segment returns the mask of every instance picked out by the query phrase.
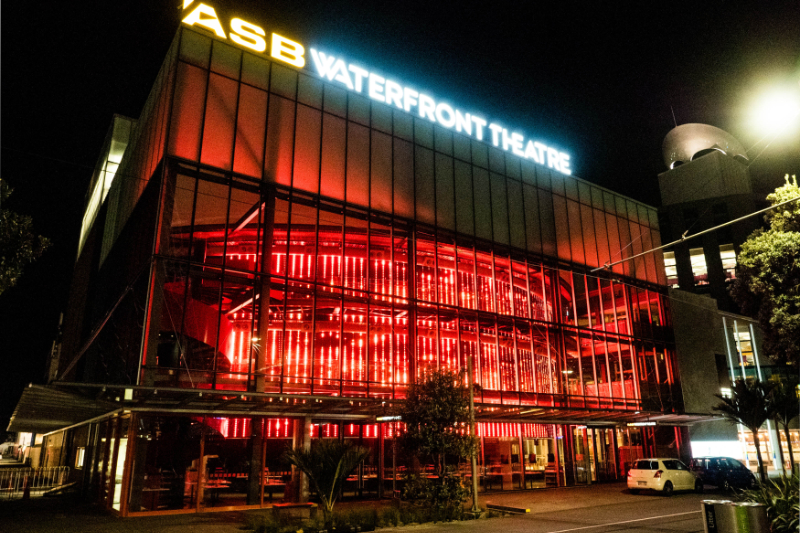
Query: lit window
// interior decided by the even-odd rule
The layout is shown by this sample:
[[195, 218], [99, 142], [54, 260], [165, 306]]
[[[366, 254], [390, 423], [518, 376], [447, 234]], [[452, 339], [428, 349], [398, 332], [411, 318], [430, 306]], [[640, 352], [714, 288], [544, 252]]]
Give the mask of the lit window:
[[664, 262], [665, 272], [667, 279], [667, 285], [673, 288], [677, 288], [679, 287], [677, 270], [676, 265], [676, 261], [674, 252], [670, 251], [666, 251], [664, 254]]
[[83, 468], [84, 462], [85, 451], [85, 447], [78, 447], [77, 449], [75, 463], [75, 469], [79, 469]]
[[726, 244], [724, 245], [720, 245], [720, 255], [724, 274], [726, 281], [735, 279], [736, 257], [733, 245], [731, 244]]
[[690, 256], [691, 266], [693, 273], [695, 285], [708, 285], [708, 277], [705, 257], [702, 248], [692, 248], [690, 251]]

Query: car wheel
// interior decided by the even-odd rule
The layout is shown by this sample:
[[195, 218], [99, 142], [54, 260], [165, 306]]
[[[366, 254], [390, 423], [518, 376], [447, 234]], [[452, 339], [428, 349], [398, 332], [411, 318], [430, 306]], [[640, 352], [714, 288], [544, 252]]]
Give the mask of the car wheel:
[[694, 489], [696, 493], [703, 493], [704, 489], [704, 484], [702, 480], [698, 479], [695, 483], [695, 487]]
[[631, 488], [630, 490], [629, 488], [629, 492], [634, 495], [639, 494], [640, 490], [638, 489]]
[[667, 481], [664, 486], [662, 491], [665, 496], [672, 496], [674, 491], [673, 484], [669, 481]]

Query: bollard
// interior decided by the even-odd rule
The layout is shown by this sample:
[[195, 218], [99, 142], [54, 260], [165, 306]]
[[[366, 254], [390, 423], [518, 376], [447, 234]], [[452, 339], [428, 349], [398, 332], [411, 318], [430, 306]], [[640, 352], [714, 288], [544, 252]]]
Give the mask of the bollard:
[[719, 529], [717, 513], [717, 509], [726, 504], [733, 503], [729, 500], [705, 500], [701, 502], [701, 510], [703, 514], [704, 533], [723, 533], [723, 530]]

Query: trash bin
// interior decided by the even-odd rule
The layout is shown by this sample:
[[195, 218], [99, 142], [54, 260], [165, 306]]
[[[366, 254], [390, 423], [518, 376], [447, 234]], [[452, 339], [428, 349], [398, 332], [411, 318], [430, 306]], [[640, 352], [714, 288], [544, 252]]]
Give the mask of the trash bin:
[[733, 503], [729, 500], [704, 500], [701, 504], [701, 508], [703, 516], [704, 533], [722, 533], [722, 530], [718, 527], [717, 509], [724, 505]]
[[751, 502], [723, 502], [713, 506], [714, 517], [717, 529], [716, 533], [768, 533], [770, 529], [766, 513], [766, 507], [762, 504]]

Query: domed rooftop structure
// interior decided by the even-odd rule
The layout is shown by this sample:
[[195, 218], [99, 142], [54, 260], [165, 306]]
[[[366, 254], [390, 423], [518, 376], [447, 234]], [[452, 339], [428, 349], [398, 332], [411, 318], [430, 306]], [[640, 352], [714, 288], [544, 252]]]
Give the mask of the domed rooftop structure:
[[744, 146], [730, 134], [713, 126], [697, 123], [691, 123], [678, 126], [671, 130], [665, 137], [662, 148], [665, 165], [670, 169], [703, 156], [712, 151], [719, 151], [746, 164], [748, 160]]

